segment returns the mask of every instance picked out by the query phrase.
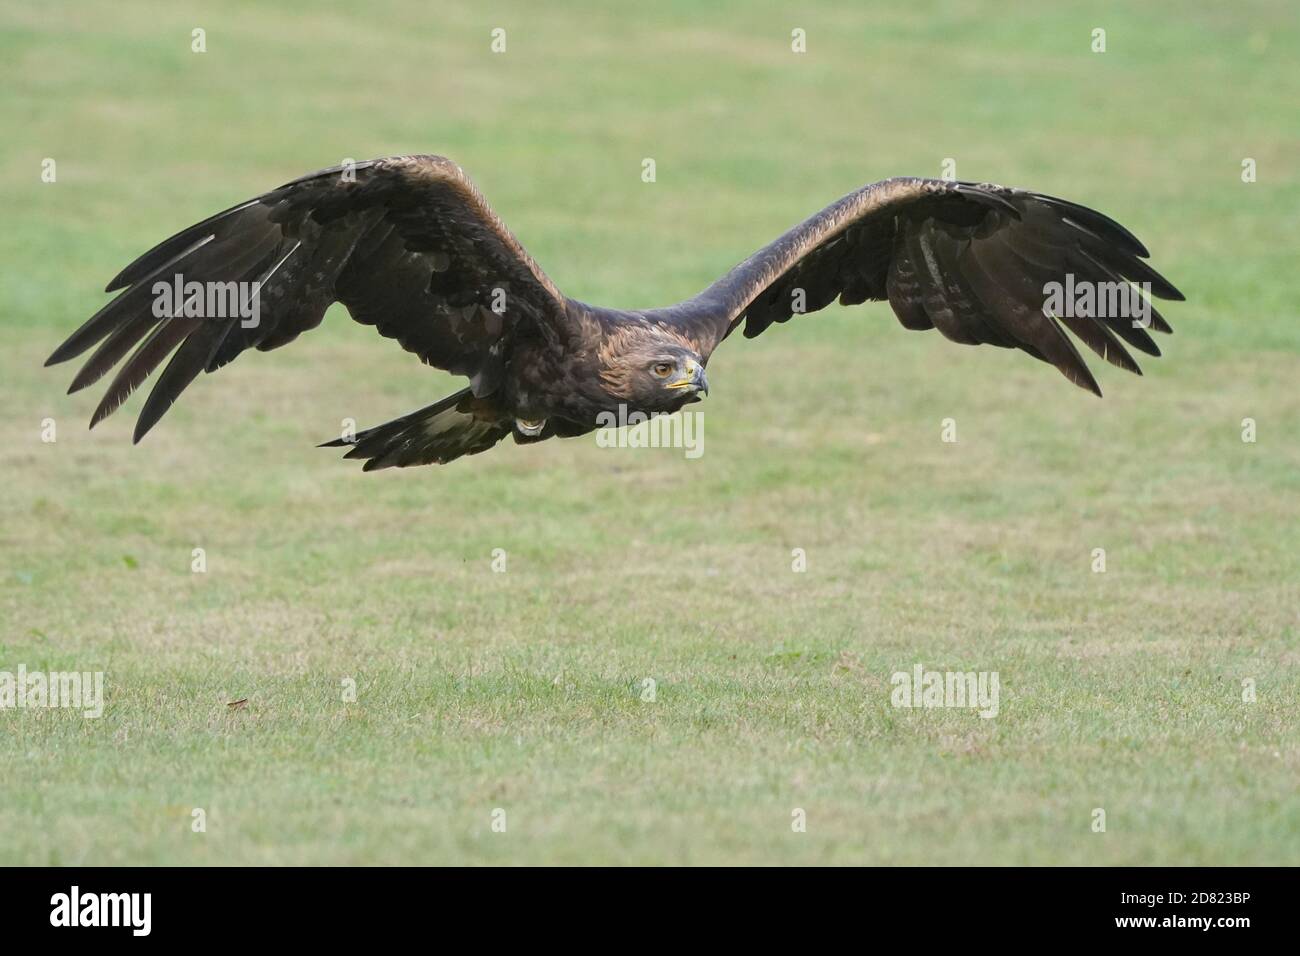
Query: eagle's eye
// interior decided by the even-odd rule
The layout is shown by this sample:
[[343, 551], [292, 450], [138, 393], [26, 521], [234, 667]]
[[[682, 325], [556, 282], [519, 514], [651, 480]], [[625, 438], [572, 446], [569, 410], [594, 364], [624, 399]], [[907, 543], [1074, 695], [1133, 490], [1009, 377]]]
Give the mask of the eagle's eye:
[[671, 363], [665, 362], [658, 362], [653, 367], [653, 372], [657, 377], [664, 378], [668, 377], [672, 372], [674, 367]]

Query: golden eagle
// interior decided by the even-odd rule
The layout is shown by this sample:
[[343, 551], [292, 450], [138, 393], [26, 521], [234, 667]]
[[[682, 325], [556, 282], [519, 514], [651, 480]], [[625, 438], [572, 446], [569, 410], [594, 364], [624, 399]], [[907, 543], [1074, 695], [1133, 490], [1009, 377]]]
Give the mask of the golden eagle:
[[[862, 187], [791, 229], [691, 299], [662, 309], [628, 311], [589, 306], [562, 294], [507, 229], [457, 163], [438, 156], [402, 156], [337, 167], [305, 176], [182, 231], [139, 257], [110, 282], [106, 291], [123, 290], [63, 343], [46, 363], [64, 362], [97, 345], [69, 390], [86, 388], [126, 358], [93, 415], [91, 426], [112, 412], [171, 354], [142, 410], [133, 437], [138, 443], [200, 372], [214, 372], [248, 349], [273, 350], [317, 325], [333, 302], [431, 365], [468, 379], [467, 387], [427, 407], [357, 434], [346, 457], [365, 460], [366, 470], [445, 462], [489, 449], [510, 434], [520, 443], [590, 433], [604, 414], [673, 412], [707, 393], [706, 367], [713, 350], [743, 321], [747, 337], [838, 300], [845, 305], [886, 299], [906, 329], [936, 329], [954, 342], [1022, 349], [1100, 396], [1098, 385], [1062, 325], [1110, 363], [1141, 372], [1120, 340], [1149, 355], [1161, 354], [1146, 329], [1171, 330], [1138, 289], [1163, 299], [1184, 297], [1144, 261], [1150, 253], [1128, 230], [1097, 211], [1049, 196], [990, 184], [900, 177]], [[256, 321], [211, 306], [202, 289], [252, 288]], [[1062, 298], [1053, 305], [1046, 292], [1058, 287], [1110, 290], [1109, 308]], [[174, 284], [181, 297], [158, 307]]]

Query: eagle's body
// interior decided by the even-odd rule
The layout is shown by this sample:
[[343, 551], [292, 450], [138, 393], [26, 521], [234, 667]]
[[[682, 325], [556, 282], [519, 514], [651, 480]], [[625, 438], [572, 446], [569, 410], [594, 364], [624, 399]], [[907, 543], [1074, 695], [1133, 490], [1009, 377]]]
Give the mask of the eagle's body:
[[[51, 355], [49, 365], [98, 346], [69, 389], [85, 388], [126, 358], [92, 419], [92, 426], [120, 405], [168, 355], [172, 356], [140, 414], [135, 437], [138, 442], [200, 371], [215, 371], [249, 347], [272, 350], [318, 324], [334, 301], [429, 364], [466, 377], [468, 387], [425, 408], [357, 435], [347, 457], [366, 459], [366, 469], [443, 462], [485, 450], [511, 434], [520, 443], [580, 435], [597, 427], [602, 413], [670, 413], [708, 393], [704, 371], [714, 349], [743, 321], [747, 336], [829, 304], [888, 300], [904, 327], [935, 328], [956, 342], [1018, 348], [1055, 366], [1076, 384], [1101, 393], [1062, 325], [1109, 362], [1139, 371], [1120, 340], [1152, 356], [1160, 354], [1145, 328], [1168, 332], [1169, 326], [1130, 283], [1142, 283], [1151, 296], [1180, 299], [1182, 294], [1145, 263], [1148, 252], [1125, 228], [1092, 210], [1050, 197], [993, 185], [904, 178], [875, 183], [846, 196], [760, 250], [691, 300], [639, 313], [587, 305], [565, 297], [519, 244], [457, 165], [441, 157], [415, 156], [377, 160], [309, 175], [184, 230], [140, 257], [109, 284], [108, 290], [125, 289]], [[175, 278], [208, 286], [255, 282], [260, 312], [255, 323], [178, 306], [159, 314], [157, 289]], [[1046, 286], [1067, 281], [1116, 287], [1123, 313], [1057, 314], [1043, 304]]]

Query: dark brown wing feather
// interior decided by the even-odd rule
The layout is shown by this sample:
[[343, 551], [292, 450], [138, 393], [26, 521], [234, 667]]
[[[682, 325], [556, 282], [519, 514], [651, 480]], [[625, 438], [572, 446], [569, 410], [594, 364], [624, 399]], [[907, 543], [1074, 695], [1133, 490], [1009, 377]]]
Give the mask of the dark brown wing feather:
[[[1060, 199], [996, 185], [904, 178], [874, 184], [841, 199], [765, 247], [695, 298], [669, 311], [684, 331], [711, 349], [743, 322], [746, 337], [757, 336], [775, 322], [822, 309], [838, 298], [842, 305], [888, 299], [902, 325], [917, 330], [935, 328], [954, 342], [1017, 348], [1053, 365], [1074, 383], [1100, 394], [1100, 389], [1065, 329], [1106, 360], [1136, 373], [1141, 371], [1122, 343], [1151, 355], [1161, 354], [1148, 333], [1128, 317], [1142, 301], [1131, 282], [1148, 283], [1152, 297], [1182, 300], [1182, 294], [1145, 262], [1150, 253], [1128, 230], [1100, 213]], [[1122, 283], [1127, 314], [1081, 317], [1044, 314], [1047, 283], [1064, 281], [1072, 273], [1075, 282]], [[1169, 333], [1168, 323], [1152, 307], [1149, 328]]]
[[[468, 377], [475, 395], [490, 392], [499, 381], [513, 341], [524, 335], [562, 341], [567, 334], [562, 295], [518, 243], [457, 165], [439, 156], [414, 156], [384, 159], [317, 172], [227, 210], [173, 236], [133, 262], [108, 285], [107, 291], [124, 290], [68, 338], [46, 363], [64, 362], [98, 346], [74, 379], [70, 391], [86, 388], [122, 362], [92, 420], [92, 425], [111, 413], [171, 354], [139, 417], [134, 440], [139, 441], [199, 373], [218, 369], [252, 346], [265, 351], [285, 344], [319, 324], [330, 303], [342, 302], [356, 321], [373, 326], [431, 365]], [[160, 318], [154, 315], [154, 285], [178, 275], [186, 282], [261, 282], [259, 323], [246, 329], [238, 318]]]

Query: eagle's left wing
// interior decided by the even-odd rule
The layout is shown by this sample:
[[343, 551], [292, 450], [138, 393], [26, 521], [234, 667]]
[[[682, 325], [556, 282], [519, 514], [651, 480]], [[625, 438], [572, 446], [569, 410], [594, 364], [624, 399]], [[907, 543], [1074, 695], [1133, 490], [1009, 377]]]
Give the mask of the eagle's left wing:
[[[1145, 329], [1170, 332], [1170, 326], [1131, 283], [1142, 283], [1154, 297], [1182, 300], [1182, 294], [1145, 262], [1149, 251], [1125, 228], [1097, 211], [1052, 197], [995, 185], [902, 177], [873, 184], [844, 197], [760, 250], [698, 296], [676, 308], [676, 321], [708, 352], [743, 321], [747, 338], [797, 314], [820, 310], [838, 298], [842, 305], [888, 299], [901, 324], [910, 329], [935, 329], [958, 343], [1018, 348], [1057, 367], [1069, 380], [1100, 395], [1100, 389], [1062, 325], [1104, 359], [1136, 373], [1141, 371], [1119, 340], [1153, 356], [1161, 353]], [[1107, 302], [1081, 315], [1069, 293], [1092, 283]], [[1061, 296], [1053, 300], [1053, 283], [1059, 284]]]

